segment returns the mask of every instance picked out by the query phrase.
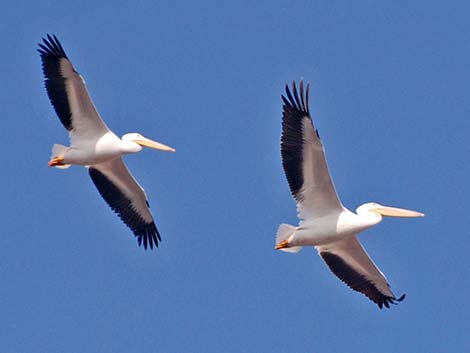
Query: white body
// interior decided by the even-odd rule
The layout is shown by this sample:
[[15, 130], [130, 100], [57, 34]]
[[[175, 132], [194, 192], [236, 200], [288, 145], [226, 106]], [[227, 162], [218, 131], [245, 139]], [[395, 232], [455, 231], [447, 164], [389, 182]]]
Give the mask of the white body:
[[379, 223], [382, 218], [378, 215], [371, 214], [371, 217], [361, 217], [345, 208], [340, 212], [335, 212], [327, 214], [318, 218], [312, 218], [301, 221], [295, 232], [290, 236], [289, 243], [293, 246], [318, 246], [323, 245], [354, 236], [358, 233]]
[[64, 164], [75, 165], [80, 165], [84, 166], [95, 165], [103, 162], [108, 161], [126, 154], [139, 152], [142, 148], [138, 144], [130, 143], [122, 140], [111, 131], [107, 131], [103, 135], [85, 139], [72, 139], [72, 145], [68, 147], [63, 155], [63, 160]]

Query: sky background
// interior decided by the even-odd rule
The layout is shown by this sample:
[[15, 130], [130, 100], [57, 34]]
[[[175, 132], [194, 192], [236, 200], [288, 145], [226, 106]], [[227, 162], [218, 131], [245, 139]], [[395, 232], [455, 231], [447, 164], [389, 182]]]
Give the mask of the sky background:
[[[469, 267], [469, 235], [470, 29], [468, 2], [400, 1], [386, 4], [373, 1], [177, 1], [4, 1], [0, 15], [1, 57], [0, 111], [3, 125], [0, 142], [2, 187], [0, 254], [0, 352], [461, 352], [470, 350]], [[313, 249], [303, 249], [297, 256], [272, 250], [278, 224], [299, 222], [280, 161], [281, 99], [285, 84], [302, 78], [311, 83], [310, 102], [313, 119], [324, 141], [331, 174], [344, 205], [352, 210], [369, 201], [424, 211], [424, 219], [388, 219], [360, 236], [361, 242], [388, 279], [396, 295], [408, 294], [401, 304], [383, 311], [361, 294], [351, 291], [331, 273]], [[157, 250], [145, 251], [100, 197], [84, 168], [53, 169], [46, 166], [53, 143], [69, 144], [67, 134], [55, 114], [45, 92], [37, 44], [46, 33], [56, 34], [76, 69], [85, 77], [92, 98], [105, 121], [118, 135], [136, 131], [177, 148], [175, 154], [147, 150], [124, 159], [147, 193], [163, 241]]]

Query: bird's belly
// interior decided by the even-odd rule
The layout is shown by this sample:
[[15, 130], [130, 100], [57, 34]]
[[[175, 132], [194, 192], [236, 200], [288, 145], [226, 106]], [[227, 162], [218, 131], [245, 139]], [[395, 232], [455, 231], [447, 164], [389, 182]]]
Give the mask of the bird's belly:
[[91, 138], [86, 140], [78, 141], [71, 146], [64, 156], [64, 162], [67, 164], [90, 165], [94, 165], [111, 160], [122, 155], [122, 151], [120, 147], [120, 141], [114, 134], [108, 133], [97, 139]]
[[335, 229], [327, 227], [323, 228], [313, 227], [309, 228], [299, 227], [295, 234], [293, 246], [317, 246], [326, 244], [340, 240], [349, 237], [355, 234], [352, 232], [346, 232], [338, 231]]
[[81, 165], [85, 166], [90, 165], [94, 165], [108, 161], [120, 156], [121, 152], [105, 150], [87, 149], [81, 149], [72, 147], [65, 153], [64, 160], [64, 164]]
[[353, 223], [343, 221], [344, 215], [317, 219], [310, 221], [302, 222], [297, 229], [293, 240], [297, 246], [317, 246], [326, 244], [344, 239], [354, 235], [364, 229]]

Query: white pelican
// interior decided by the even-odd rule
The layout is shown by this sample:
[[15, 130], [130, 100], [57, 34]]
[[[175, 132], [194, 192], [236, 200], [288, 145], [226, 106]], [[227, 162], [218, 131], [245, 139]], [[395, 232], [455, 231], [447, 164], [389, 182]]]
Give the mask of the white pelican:
[[283, 96], [283, 113], [281, 145], [282, 163], [292, 195], [297, 203], [298, 216], [302, 220], [297, 227], [285, 224], [280, 225], [277, 233], [275, 249], [291, 252], [297, 252], [304, 246], [314, 246], [331, 271], [351, 288], [364, 294], [381, 308], [403, 300], [405, 295], [397, 299], [392, 292], [384, 274], [375, 265], [359, 242], [356, 235], [360, 232], [382, 222], [382, 216], [405, 217], [419, 217], [425, 215], [419, 212], [380, 205], [372, 202], [362, 205], [353, 213], [343, 206], [339, 199], [329, 173], [323, 146], [318, 132], [313, 125], [309, 110], [309, 84], [304, 94], [303, 82], [300, 81], [300, 98], [294, 81], [292, 88], [293, 95], [286, 84], [287, 98]]
[[145, 192], [132, 176], [123, 162], [121, 155], [140, 152], [143, 146], [165, 151], [175, 151], [173, 148], [151, 140], [137, 133], [126, 134], [120, 139], [108, 128], [99, 115], [87, 91], [84, 81], [74, 68], [64, 51], [56, 36], [47, 35], [39, 45], [38, 51], [41, 57], [46, 89], [50, 100], [61, 122], [68, 131], [71, 143], [70, 147], [54, 144], [52, 151], [52, 157], [47, 165], [65, 169], [71, 165], [82, 165], [88, 168], [89, 175], [101, 195], [110, 207], [132, 231], [137, 238], [139, 246], [143, 243], [145, 249], [157, 246], [161, 238], [153, 219]]

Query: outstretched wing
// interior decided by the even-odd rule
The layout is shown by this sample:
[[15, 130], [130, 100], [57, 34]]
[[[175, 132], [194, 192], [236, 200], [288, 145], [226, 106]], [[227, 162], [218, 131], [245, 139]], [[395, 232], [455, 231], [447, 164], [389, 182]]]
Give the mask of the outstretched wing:
[[286, 84], [286, 96], [281, 96], [284, 103], [283, 108], [281, 147], [282, 162], [291, 192], [297, 203], [298, 212], [301, 219], [321, 216], [336, 210], [341, 212], [343, 208], [338, 197], [329, 173], [323, 146], [318, 133], [313, 124], [309, 110], [309, 84], [304, 93], [303, 81], [300, 81], [300, 98], [294, 81], [292, 87], [293, 95]]
[[89, 167], [89, 174], [100, 194], [111, 208], [132, 231], [137, 238], [139, 246], [143, 243], [145, 250], [149, 245], [152, 250], [154, 244], [158, 248], [158, 242], [161, 238], [153, 219], [149, 206], [145, 192], [132, 176], [120, 157], [115, 159]]
[[385, 276], [377, 267], [370, 258], [355, 236], [349, 238], [322, 246], [316, 246], [318, 252], [333, 273], [351, 288], [356, 291], [361, 292], [381, 308], [385, 305], [388, 309], [390, 304], [394, 304], [403, 300], [405, 296], [403, 294], [398, 300], [392, 292]]
[[72, 65], [59, 41], [56, 36], [47, 35], [39, 45], [38, 51], [41, 57], [46, 89], [50, 100], [61, 122], [68, 131], [73, 142], [74, 137], [84, 139], [93, 138], [96, 136], [101, 136], [109, 130], [99, 115], [89, 95], [83, 79], [77, 72]]

